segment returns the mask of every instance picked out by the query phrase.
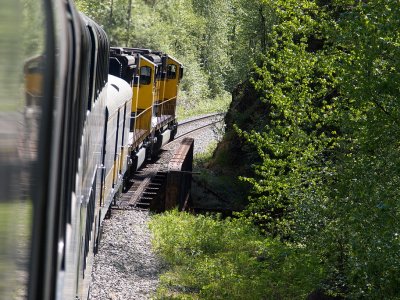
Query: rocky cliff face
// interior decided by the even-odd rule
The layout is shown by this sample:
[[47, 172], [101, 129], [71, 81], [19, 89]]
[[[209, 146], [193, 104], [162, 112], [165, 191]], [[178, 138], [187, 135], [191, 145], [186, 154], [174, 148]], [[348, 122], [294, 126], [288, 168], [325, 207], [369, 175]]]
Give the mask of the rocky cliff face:
[[226, 133], [223, 139], [218, 145], [214, 153], [213, 158], [210, 164], [210, 168], [215, 169], [223, 173], [235, 176], [246, 176], [251, 170], [251, 164], [255, 162], [258, 158], [253, 147], [246, 143], [245, 139], [238, 134], [237, 128], [248, 131], [254, 130], [260, 130], [264, 123], [263, 119], [267, 117], [265, 105], [260, 99], [260, 95], [255, 89], [251, 82], [246, 81], [236, 87], [232, 94], [232, 102], [225, 117], [226, 129]]

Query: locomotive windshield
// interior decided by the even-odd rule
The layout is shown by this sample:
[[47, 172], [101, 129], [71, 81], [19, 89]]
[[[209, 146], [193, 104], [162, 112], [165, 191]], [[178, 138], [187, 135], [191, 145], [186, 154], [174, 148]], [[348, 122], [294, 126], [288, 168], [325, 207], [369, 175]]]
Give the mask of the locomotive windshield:
[[151, 74], [152, 72], [150, 67], [145, 66], [140, 68], [140, 84], [147, 85], [151, 83]]
[[170, 64], [168, 65], [167, 74], [167, 78], [170, 79], [175, 79], [176, 77], [176, 65], [172, 64]]

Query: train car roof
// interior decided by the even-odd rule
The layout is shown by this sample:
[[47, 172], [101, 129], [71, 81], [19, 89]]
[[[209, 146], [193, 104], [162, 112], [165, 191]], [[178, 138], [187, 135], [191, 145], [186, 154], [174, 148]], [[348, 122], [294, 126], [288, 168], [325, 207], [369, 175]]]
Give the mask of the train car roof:
[[147, 56], [142, 55], [138, 56], [142, 59], [143, 59], [154, 66], [155, 67], [157, 67], [157, 64], [150, 60]]
[[168, 57], [175, 61], [182, 66], [183, 66], [183, 63], [182, 63], [174, 57], [170, 55], [167, 55]]
[[133, 65], [135, 64], [136, 60], [136, 58], [134, 56], [126, 54], [120, 54], [110, 53], [110, 58], [115, 58], [119, 60], [120, 61], [124, 61], [128, 66]]
[[126, 102], [132, 99], [132, 89], [128, 83], [122, 79], [112, 75], [108, 75], [108, 81], [107, 96], [106, 105], [110, 115], [113, 113], [121, 106]]
[[147, 58], [152, 61], [152, 62], [156, 64], [160, 64], [162, 61], [161, 57], [159, 55], [153, 54], [143, 54], [143, 56]]
[[136, 48], [128, 47], [124, 47], [123, 49], [124, 51], [128, 51], [137, 53], [142, 54], [149, 54], [155, 52], [150, 49], [144, 48]]
[[161, 64], [162, 62], [162, 56], [164, 56], [164, 54], [162, 52], [158, 51], [154, 51], [150, 49], [135, 48], [131, 48], [125, 47], [126, 48], [122, 48], [121, 51], [131, 54], [139, 54], [156, 64]]

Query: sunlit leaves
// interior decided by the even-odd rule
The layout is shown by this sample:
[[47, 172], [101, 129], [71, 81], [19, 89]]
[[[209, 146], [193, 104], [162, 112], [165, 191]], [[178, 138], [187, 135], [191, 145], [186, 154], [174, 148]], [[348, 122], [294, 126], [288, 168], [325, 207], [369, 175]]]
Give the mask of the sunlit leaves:
[[327, 150], [335, 144], [337, 123], [334, 118], [336, 106], [331, 96], [335, 88], [335, 80], [330, 69], [333, 63], [322, 47], [315, 49], [316, 36], [322, 37], [325, 33], [321, 28], [325, 21], [325, 12], [321, 10], [311, 1], [274, 1], [269, 4], [274, 7], [279, 18], [270, 35], [271, 45], [265, 55], [264, 64], [256, 69], [260, 80], [254, 80], [255, 88], [264, 93], [263, 101], [269, 104], [268, 118], [264, 120], [265, 126], [263, 132], [241, 132], [242, 136], [255, 145], [263, 164], [255, 167], [255, 179], [246, 179], [254, 185], [254, 194], [248, 211], [253, 218], [252, 212], [260, 210], [261, 214], [256, 214], [255, 221], [266, 228], [266, 232], [286, 236], [291, 233], [293, 214], [301, 200], [308, 195], [308, 186], [322, 184], [323, 176], [329, 155]]
[[397, 1], [275, 1], [271, 4], [279, 17], [270, 35], [270, 44], [262, 65], [257, 68], [257, 76], [253, 79], [254, 87], [264, 95], [261, 100], [268, 112], [268, 118], [263, 121], [263, 130], [237, 132], [257, 149], [261, 163], [254, 165], [254, 178], [243, 178], [254, 186], [247, 212], [249, 217], [264, 228], [266, 232], [314, 246], [319, 251], [321, 259], [332, 270], [323, 287], [333, 293], [345, 293], [354, 298], [378, 298], [383, 293], [388, 298], [397, 298], [399, 294], [397, 279], [400, 273], [398, 229], [399, 225], [399, 167], [400, 163], [399, 142], [400, 49], [399, 45], [400, 7]]

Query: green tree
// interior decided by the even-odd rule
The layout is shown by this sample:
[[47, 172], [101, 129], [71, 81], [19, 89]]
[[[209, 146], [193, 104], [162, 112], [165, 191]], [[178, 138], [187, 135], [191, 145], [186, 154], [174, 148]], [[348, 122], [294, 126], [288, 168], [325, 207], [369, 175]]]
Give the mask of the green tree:
[[253, 81], [255, 88], [263, 94], [264, 112], [259, 114], [258, 125], [255, 130], [248, 132], [239, 131], [250, 143], [254, 144], [261, 159], [261, 164], [255, 166], [255, 178], [244, 178], [254, 186], [250, 204], [247, 211], [252, 218], [272, 234], [284, 236], [290, 235], [295, 227], [294, 216], [305, 205], [304, 201], [316, 197], [324, 197], [323, 182], [329, 179], [334, 169], [330, 162], [332, 152], [335, 148], [338, 137], [336, 120], [337, 108], [335, 100], [336, 90], [336, 80], [332, 71], [333, 61], [321, 42], [324, 38], [327, 21], [327, 13], [312, 1], [275, 1], [269, 5], [274, 8], [278, 21], [269, 36], [269, 44], [262, 67], [256, 68], [257, 74]]
[[383, 295], [390, 300], [400, 297], [399, 276], [399, 176], [399, 72], [400, 42], [398, 30], [400, 17], [400, 10], [397, 1], [268, 1], [278, 19], [268, 37], [264, 61], [253, 76], [254, 87], [263, 96], [259, 100], [260, 111], [253, 116], [253, 130], [237, 130], [257, 150], [260, 161], [254, 165], [255, 176], [244, 179], [253, 185], [250, 203], [245, 213], [265, 230], [266, 234], [278, 235], [283, 240], [299, 243], [320, 259], [327, 271], [328, 277], [321, 283], [321, 287], [333, 294], [341, 294], [351, 298], [379, 299]]
[[231, 29], [229, 33], [229, 56], [231, 60], [231, 67], [227, 79], [227, 88], [232, 91], [238, 84], [248, 79], [248, 74], [250, 73], [254, 63], [259, 64], [261, 61], [262, 54], [266, 52], [267, 47], [268, 35], [271, 33], [272, 27], [276, 22], [276, 15], [269, 1], [257, 0], [232, 0], [231, 9]]
[[400, 76], [398, 71], [400, 67], [400, 37], [398, 30], [400, 23], [400, 9], [397, 1], [378, 1], [354, 4], [343, 13], [336, 27], [337, 45], [343, 49], [337, 71], [341, 92], [347, 101], [343, 102], [342, 127], [348, 138], [342, 146], [345, 150], [338, 165], [341, 175], [335, 187], [335, 199], [331, 206], [334, 223], [330, 224], [328, 231], [345, 233], [348, 251], [345, 269], [347, 283], [350, 295], [355, 298], [363, 297], [376, 299], [384, 295], [386, 299], [398, 299], [400, 295], [399, 284], [400, 268], [399, 251], [400, 246], [398, 234], [400, 211], [399, 195], [400, 191], [399, 115], [400, 111], [399, 96]]

